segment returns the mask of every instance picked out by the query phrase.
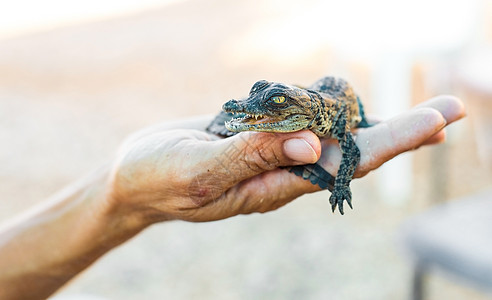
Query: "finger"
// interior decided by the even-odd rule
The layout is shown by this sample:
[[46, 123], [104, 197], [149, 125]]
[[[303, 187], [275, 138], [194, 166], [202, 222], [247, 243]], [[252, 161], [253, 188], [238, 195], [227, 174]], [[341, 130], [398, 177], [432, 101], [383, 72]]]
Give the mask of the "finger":
[[300, 196], [306, 193], [310, 193], [321, 190], [318, 186], [313, 185], [309, 182], [283, 169], [274, 169], [276, 170], [266, 172], [246, 180], [230, 188], [217, 199], [209, 202], [199, 208], [199, 213], [194, 214], [189, 220], [196, 221], [204, 221], [217, 220], [241, 214], [248, 214], [256, 212], [262, 213], [274, 210], [285, 205]]
[[275, 169], [280, 166], [314, 163], [318, 160], [321, 153], [321, 148], [319, 139], [315, 134], [310, 131], [300, 131], [300, 132], [281, 134], [268, 133], [248, 132], [241, 133], [230, 138], [215, 143], [214, 151], [218, 157], [224, 158], [223, 162], [229, 169], [229, 175], [233, 175], [236, 179], [234, 183], [248, 178], [266, 171]]
[[[433, 108], [439, 111], [443, 115], [448, 125], [464, 117], [466, 113], [463, 103], [461, 100], [453, 96], [446, 95], [442, 95], [433, 98], [420, 104], [415, 107], [418, 108], [425, 108], [423, 107]], [[424, 142], [423, 145], [439, 144], [444, 142], [446, 138], [446, 135], [444, 131], [440, 131]]]
[[438, 132], [425, 141], [424, 141], [422, 145], [430, 145], [441, 144], [445, 142], [446, 138], [446, 131], [443, 129]]
[[[363, 176], [368, 172], [377, 168], [390, 159], [401, 153], [418, 147], [441, 130], [446, 125], [446, 121], [442, 114], [434, 108], [423, 107], [422, 108], [414, 109], [409, 112], [397, 117], [360, 132], [356, 142], [361, 152], [361, 161], [355, 175], [357, 177]], [[443, 138], [438, 135], [436, 139]]]
[[446, 95], [442, 95], [433, 98], [420, 104], [415, 107], [416, 109], [425, 108], [431, 108], [435, 109], [440, 112], [448, 124], [452, 123], [464, 117], [466, 113], [463, 102], [458, 98], [454, 96]]
[[319, 186], [311, 184], [311, 182], [300, 177], [283, 169], [278, 169], [273, 171], [263, 173], [243, 183], [238, 190], [241, 193], [236, 193], [232, 189], [230, 192], [233, 199], [239, 199], [236, 205], [239, 214], [247, 214], [255, 212], [266, 212], [274, 210], [290, 202], [303, 194], [315, 192], [320, 190]]
[[374, 115], [367, 115], [366, 117], [366, 121], [372, 126], [377, 124], [378, 123], [382, 122], [383, 120], [380, 116]]

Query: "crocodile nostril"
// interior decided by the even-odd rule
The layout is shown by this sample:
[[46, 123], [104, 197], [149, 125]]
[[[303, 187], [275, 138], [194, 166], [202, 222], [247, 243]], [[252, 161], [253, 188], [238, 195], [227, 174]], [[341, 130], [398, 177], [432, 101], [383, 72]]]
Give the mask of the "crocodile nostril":
[[222, 109], [227, 112], [238, 112], [241, 110], [241, 106], [239, 105], [237, 100], [233, 99], [223, 104]]

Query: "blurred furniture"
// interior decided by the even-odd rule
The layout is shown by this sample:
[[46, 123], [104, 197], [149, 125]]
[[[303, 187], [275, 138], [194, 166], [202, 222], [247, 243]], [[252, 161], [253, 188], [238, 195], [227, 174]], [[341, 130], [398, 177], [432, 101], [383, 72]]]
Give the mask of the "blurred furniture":
[[402, 231], [404, 247], [413, 259], [414, 263], [413, 290], [412, 300], [423, 299], [425, 294], [425, 275], [435, 269], [450, 273], [456, 277], [464, 279], [492, 294], [492, 188], [478, 194], [442, 205], [411, 219], [404, 224]]
[[[424, 213], [409, 220], [403, 225], [402, 234], [404, 247], [413, 259], [414, 266], [412, 299], [423, 299], [425, 295], [425, 275], [434, 270], [440, 270], [462, 279], [492, 294], [492, 189], [488, 188], [482, 192], [438, 206]], [[462, 94], [466, 102], [469, 118], [473, 120], [477, 151], [483, 164], [474, 171], [478, 172], [480, 167], [492, 170], [492, 46], [479, 48], [466, 55], [458, 65], [455, 83], [462, 89]], [[463, 170], [461, 184], [469, 184], [466, 177], [474, 177]], [[471, 159], [467, 158], [466, 163], [470, 163]]]

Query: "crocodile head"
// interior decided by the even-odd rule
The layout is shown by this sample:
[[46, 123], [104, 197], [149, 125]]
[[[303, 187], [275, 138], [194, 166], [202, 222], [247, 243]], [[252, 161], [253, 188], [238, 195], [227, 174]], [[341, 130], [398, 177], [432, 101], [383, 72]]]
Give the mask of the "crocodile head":
[[234, 132], [249, 131], [280, 132], [292, 132], [305, 129], [311, 124], [317, 113], [315, 95], [313, 92], [293, 86], [262, 80], [254, 84], [247, 98], [242, 100], [231, 100], [225, 103], [222, 108], [226, 112], [236, 114], [238, 116], [225, 123], [227, 129]]

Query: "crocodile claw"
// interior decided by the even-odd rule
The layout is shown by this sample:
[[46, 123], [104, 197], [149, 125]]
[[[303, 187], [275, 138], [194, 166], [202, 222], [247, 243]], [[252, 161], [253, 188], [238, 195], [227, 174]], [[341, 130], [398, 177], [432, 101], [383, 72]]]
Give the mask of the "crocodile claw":
[[346, 200], [348, 204], [351, 209], [353, 208], [351, 203], [352, 195], [349, 187], [337, 187], [339, 188], [335, 188], [331, 195], [329, 200], [332, 208], [333, 213], [338, 205], [339, 210], [342, 215], [344, 214], [343, 205], [343, 201]]
[[353, 208], [351, 200], [351, 197], [345, 200], [347, 200], [347, 203], [352, 210]]

